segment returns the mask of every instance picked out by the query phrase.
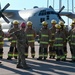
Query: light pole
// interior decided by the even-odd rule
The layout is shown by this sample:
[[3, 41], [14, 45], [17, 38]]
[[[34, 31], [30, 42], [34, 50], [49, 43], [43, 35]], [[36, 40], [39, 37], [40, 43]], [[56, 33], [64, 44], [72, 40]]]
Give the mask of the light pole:
[[74, 14], [74, 1], [72, 0], [72, 11]]
[[61, 9], [62, 1], [63, 0], [59, 0], [59, 11]]
[[[69, 12], [69, 0], [67, 0], [67, 12]], [[69, 18], [67, 18], [68, 26], [69, 29]]]
[[49, 0], [47, 0], [47, 9], [49, 6]]
[[56, 0], [53, 0], [53, 9], [54, 7], [54, 1]]

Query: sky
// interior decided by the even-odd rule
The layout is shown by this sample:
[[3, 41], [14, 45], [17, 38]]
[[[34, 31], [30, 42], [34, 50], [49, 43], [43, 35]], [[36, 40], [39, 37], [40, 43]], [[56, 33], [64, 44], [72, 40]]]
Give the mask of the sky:
[[[9, 5], [8, 10], [10, 9], [15, 10], [24, 10], [24, 8], [27, 9], [31, 9], [35, 6], [42, 7], [47, 7], [47, 1], [49, 1], [48, 4], [49, 7], [50, 5], [57, 11], [59, 11], [59, 0], [4, 0], [0, 0], [1, 4], [1, 8], [2, 8], [8, 3], [10, 3], [10, 7]], [[61, 8], [64, 4], [65, 8], [63, 11], [71, 11], [72, 12], [72, 0], [61, 0], [62, 1]], [[73, 0], [74, 1], [73, 3], [74, 5], [73, 10], [75, 13], [75, 0]], [[68, 19], [66, 18], [62, 17], [65, 19]], [[68, 6], [69, 10], [67, 8]], [[52, 2], [54, 1], [54, 3]], [[67, 3], [67, 1], [68, 1], [68, 2]], [[66, 23], [67, 23], [67, 22], [66, 21]]]

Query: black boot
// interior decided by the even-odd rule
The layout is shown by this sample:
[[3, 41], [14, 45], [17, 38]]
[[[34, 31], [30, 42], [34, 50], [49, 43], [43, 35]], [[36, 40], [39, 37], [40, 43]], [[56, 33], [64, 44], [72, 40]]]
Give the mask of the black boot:
[[46, 60], [46, 57], [44, 57], [44, 60]]
[[17, 59], [17, 57], [13, 57], [16, 59]]
[[53, 59], [55, 59], [55, 55], [53, 55]]
[[16, 68], [24, 68], [19, 64], [17, 64]]
[[60, 58], [57, 58], [56, 61], [60, 61]]
[[75, 59], [72, 59], [72, 62], [75, 62]]
[[31, 57], [34, 58], [34, 56]]
[[51, 56], [51, 54], [49, 58], [53, 57]]
[[25, 56], [26, 59], [28, 56]]
[[64, 59], [61, 59], [61, 61], [66, 61], [65, 57]]
[[32, 67], [27, 66], [29, 65], [25, 65], [21, 67], [24, 69], [30, 69]]
[[11, 60], [11, 57], [8, 57], [7, 60]]
[[42, 60], [42, 57], [38, 57], [40, 58], [37, 58], [37, 60]]
[[1, 55], [0, 59], [4, 58], [2, 57]]

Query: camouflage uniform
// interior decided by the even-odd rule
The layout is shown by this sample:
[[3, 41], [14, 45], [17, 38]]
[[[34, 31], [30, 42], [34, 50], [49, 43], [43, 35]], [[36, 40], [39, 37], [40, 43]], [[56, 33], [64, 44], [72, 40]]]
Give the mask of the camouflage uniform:
[[13, 35], [14, 37], [14, 34], [17, 38], [17, 44], [18, 56], [18, 60], [17, 58], [18, 62], [17, 67], [18, 68], [22, 66], [22, 68], [29, 68], [26, 63], [25, 56], [24, 52], [25, 54], [25, 48], [28, 43], [25, 31], [21, 30], [19, 30], [11, 34], [11, 37]]

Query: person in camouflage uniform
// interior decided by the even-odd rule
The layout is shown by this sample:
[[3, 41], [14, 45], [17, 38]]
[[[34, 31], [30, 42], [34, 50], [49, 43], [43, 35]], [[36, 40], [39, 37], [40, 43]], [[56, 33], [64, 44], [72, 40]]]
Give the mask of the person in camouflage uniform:
[[29, 21], [27, 23], [26, 36], [27, 34], [28, 43], [28, 47], [26, 49], [25, 56], [28, 57], [28, 51], [29, 45], [31, 48], [31, 55], [33, 59], [35, 55], [35, 46], [34, 45], [35, 41], [36, 33], [32, 27], [32, 23], [33, 22]]
[[0, 25], [0, 59], [4, 58], [3, 57], [3, 51], [4, 39], [3, 41], [4, 37], [4, 32], [2, 31], [1, 24]]
[[54, 37], [54, 41], [53, 46], [56, 52], [57, 58], [56, 60], [58, 61], [59, 60], [65, 61], [64, 48], [64, 43], [66, 42], [66, 38], [65, 34], [61, 31], [61, 26], [58, 24], [56, 24], [55, 27], [56, 27], [56, 31]]
[[[10, 44], [10, 48], [8, 54], [8, 58], [6, 59], [10, 60], [11, 60], [11, 59], [13, 56], [14, 53], [14, 58], [17, 59], [17, 54], [18, 54], [16, 46], [16, 37], [14, 35], [12, 39], [10, 38], [7, 39], [11, 42]], [[9, 34], [18, 30], [19, 30], [19, 25], [18, 27], [19, 22], [16, 20], [13, 21], [13, 26], [15, 26], [8, 31], [9, 33]]]
[[39, 52], [39, 58], [36, 59], [38, 60], [42, 60], [43, 56], [45, 61], [48, 55], [48, 50], [49, 38], [49, 34], [48, 23], [45, 21], [42, 22], [43, 28], [41, 28], [39, 35], [39, 41], [40, 45]]
[[57, 23], [56, 20], [52, 20], [51, 22], [52, 26], [50, 29], [50, 34], [49, 32], [50, 36], [49, 41], [50, 42], [49, 53], [49, 58], [55, 58], [56, 53], [55, 52], [53, 48], [54, 39], [54, 35], [56, 31], [55, 24]]
[[66, 42], [64, 44], [64, 48], [65, 58], [66, 60], [67, 54], [67, 42], [68, 34], [68, 30], [65, 28], [64, 23], [63, 21], [59, 21], [59, 25], [61, 26], [61, 31], [65, 34], [66, 38]]
[[16, 60], [18, 60], [17, 64], [17, 68], [22, 68], [27, 69], [31, 68], [26, 64], [25, 55], [25, 48], [28, 44], [28, 42], [25, 31], [26, 25], [24, 22], [21, 24], [21, 29], [17, 31], [10, 34], [10, 38], [11, 37], [15, 35], [17, 39], [17, 45], [18, 55], [18, 59]]

